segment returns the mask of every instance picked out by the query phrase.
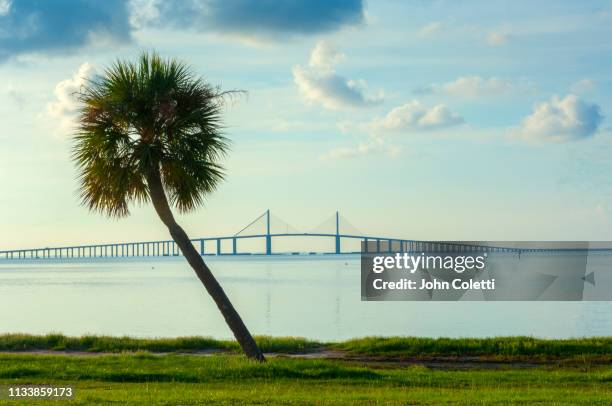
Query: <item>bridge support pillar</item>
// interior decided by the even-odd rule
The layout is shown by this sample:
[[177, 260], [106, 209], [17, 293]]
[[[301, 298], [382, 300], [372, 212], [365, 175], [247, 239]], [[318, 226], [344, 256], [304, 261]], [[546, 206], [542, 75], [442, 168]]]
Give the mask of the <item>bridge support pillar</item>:
[[237, 253], [237, 238], [235, 237], [233, 238], [232, 239], [232, 249], [233, 255], [236, 255]]
[[270, 235], [266, 235], [266, 255], [271, 255], [272, 253], [272, 246], [271, 237]]
[[200, 255], [203, 256], [204, 256], [205, 252], [205, 245], [204, 240], [200, 240]]
[[217, 255], [221, 255], [221, 239], [217, 239], [216, 241], [217, 249]]
[[340, 212], [336, 211], [336, 226], [335, 245], [335, 252], [336, 254], [340, 254], [341, 252], [340, 237], [339, 222], [339, 213]]
[[266, 212], [266, 223], [267, 227], [266, 234], [266, 255], [271, 255], [272, 253], [272, 240], [270, 230], [270, 211], [269, 208]]

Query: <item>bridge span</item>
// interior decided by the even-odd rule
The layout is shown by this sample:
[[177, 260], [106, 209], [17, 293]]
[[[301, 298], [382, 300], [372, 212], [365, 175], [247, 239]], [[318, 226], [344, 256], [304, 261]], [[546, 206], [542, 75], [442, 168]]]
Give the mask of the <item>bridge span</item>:
[[[285, 231], [273, 232], [271, 223], [272, 213], [268, 210], [237, 233], [229, 236], [195, 238], [191, 240], [201, 255], [268, 255], [288, 254], [301, 255], [308, 254], [335, 255], [368, 252], [384, 253], [402, 251], [407, 252], [430, 251], [461, 252], [502, 252], [527, 251], [510, 248], [485, 246], [468, 243], [424, 241], [365, 235], [357, 230], [341, 232], [342, 219], [351, 229], [352, 227], [337, 211], [331, 219], [335, 225], [333, 232], [321, 232], [316, 229], [310, 232], [299, 232], [284, 222]], [[172, 240], [130, 242], [21, 249], [9, 250], [0, 250], [0, 260], [24, 259], [114, 258], [143, 257], [169, 257], [182, 255], [176, 243]], [[329, 239], [329, 249], [322, 252], [314, 252], [310, 249], [294, 251], [274, 251], [274, 242], [295, 237]], [[238, 250], [238, 241], [261, 240], [264, 244], [264, 250]], [[347, 241], [356, 242], [357, 250], [341, 249]], [[264, 230], [252, 231], [257, 224], [263, 225]], [[229, 242], [231, 248], [222, 248]]]

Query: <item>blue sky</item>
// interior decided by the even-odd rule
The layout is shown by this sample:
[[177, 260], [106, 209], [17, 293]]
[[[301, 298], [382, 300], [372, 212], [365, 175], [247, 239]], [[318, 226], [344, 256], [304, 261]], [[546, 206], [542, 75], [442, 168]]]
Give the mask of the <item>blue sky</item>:
[[417, 239], [531, 240], [611, 240], [612, 154], [612, 1], [375, 1], [260, 1], [232, 0], [186, 1], [0, 0], [0, 249], [70, 243], [167, 238], [167, 233], [150, 206], [135, 207], [130, 218], [112, 221], [78, 206], [76, 171], [70, 160], [70, 136], [77, 107], [72, 95], [87, 78], [100, 72], [117, 58], [133, 58], [144, 50], [156, 50], [163, 55], [183, 59], [208, 80], [227, 89], [246, 89], [249, 96], [235, 100], [226, 110], [227, 135], [233, 140], [226, 182], [210, 197], [205, 208], [180, 219], [193, 237], [234, 233], [267, 208], [305, 232], [338, 210], [363, 232]]

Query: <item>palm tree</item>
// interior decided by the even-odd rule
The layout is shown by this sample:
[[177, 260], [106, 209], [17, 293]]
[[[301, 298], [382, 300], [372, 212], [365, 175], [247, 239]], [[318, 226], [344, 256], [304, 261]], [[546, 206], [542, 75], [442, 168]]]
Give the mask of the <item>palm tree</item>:
[[233, 305], [181, 226], [175, 220], [170, 206], [181, 212], [189, 212], [199, 207], [225, 176], [220, 162], [228, 150], [228, 140], [222, 135], [221, 110], [225, 97], [233, 92], [223, 92], [205, 82], [180, 61], [163, 59], [156, 54], [144, 53], [136, 63], [117, 61], [101, 75], [88, 82], [78, 94], [81, 106], [78, 130], [74, 138], [73, 158], [78, 168], [82, 203], [92, 211], [101, 212], [111, 217], [129, 216], [129, 203], [152, 203], [159, 217], [206, 289], [212, 297], [247, 357], [262, 361], [266, 360]]

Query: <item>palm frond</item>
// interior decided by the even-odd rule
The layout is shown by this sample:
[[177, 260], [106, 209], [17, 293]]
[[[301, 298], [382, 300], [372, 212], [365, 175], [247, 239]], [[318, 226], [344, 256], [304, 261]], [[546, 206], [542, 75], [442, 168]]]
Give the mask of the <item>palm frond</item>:
[[105, 70], [102, 76], [88, 82], [78, 97], [82, 106], [79, 129], [74, 138], [73, 158], [78, 168], [82, 203], [92, 210], [119, 217], [128, 215], [130, 203], [145, 203], [149, 198], [146, 177], [154, 169], [161, 171], [163, 185], [171, 203], [182, 212], [193, 210], [202, 205], [207, 195], [215, 190], [225, 176], [221, 161], [229, 149], [229, 140], [223, 135], [222, 107], [227, 97], [240, 92], [224, 91], [207, 83], [182, 62], [170, 59], [163, 59], [156, 54], [143, 53], [137, 62], [118, 61]]

